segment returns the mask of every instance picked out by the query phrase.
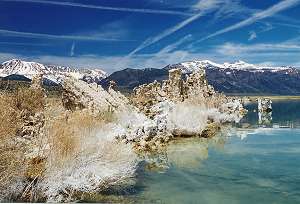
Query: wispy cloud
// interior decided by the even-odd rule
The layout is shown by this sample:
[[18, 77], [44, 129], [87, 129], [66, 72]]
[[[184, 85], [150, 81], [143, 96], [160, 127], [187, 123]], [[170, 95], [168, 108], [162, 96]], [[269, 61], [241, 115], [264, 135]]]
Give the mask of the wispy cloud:
[[43, 46], [47, 47], [54, 46], [53, 44], [43, 43], [30, 43], [14, 42], [0, 42], [1, 45], [9, 45], [24, 46]]
[[249, 8], [241, 4], [240, 0], [222, 0], [222, 6], [218, 9], [214, 15], [214, 17], [211, 22], [215, 22], [217, 20], [223, 20], [234, 16], [237, 18], [247, 18], [254, 13], [258, 11], [259, 10], [255, 9]]
[[75, 41], [73, 40], [82, 41], [132, 41], [130, 40], [125, 40], [114, 38], [95, 37], [91, 36], [87, 36], [71, 35], [61, 35], [45, 34], [39, 33], [23, 32], [15, 31], [0, 29], [0, 35], [11, 36], [15, 37], [32, 38], [44, 39], [59, 40], [70, 40]]
[[197, 41], [197, 42], [201, 42], [203, 41], [231, 31], [250, 25], [262, 19], [273, 16], [273, 15], [278, 13], [279, 12], [289, 8], [295, 6], [300, 3], [300, 0], [285, 0], [278, 3], [263, 11], [261, 11], [254, 13], [251, 17], [247, 19], [230, 26], [222, 29], [211, 34]]
[[216, 7], [224, 2], [224, 0], [201, 0], [199, 1], [194, 5], [192, 7], [193, 10], [201, 10], [199, 11], [208, 10]]
[[[179, 62], [185, 59], [189, 53], [185, 51], [172, 51], [179, 48], [178, 47], [182, 44], [191, 40], [192, 40], [192, 36], [193, 35], [189, 34], [174, 43], [170, 44], [162, 49], [158, 52], [154, 54], [148, 59], [143, 63], [149, 66], [150, 64], [151, 65], [155, 67], [154, 65], [160, 62], [161, 66], [164, 65], [166, 65], [167, 62]], [[169, 59], [164, 58], [160, 58], [163, 56], [168, 58]], [[163, 63], [164, 61], [165, 63], [165, 64]]]
[[300, 25], [298, 24], [284, 23], [276, 22], [271, 24], [282, 26], [289, 27], [293, 28], [300, 29]]
[[126, 20], [122, 19], [121, 19], [114, 21], [104, 22], [97, 26], [92, 28], [86, 29], [80, 29], [79, 32], [76, 32], [71, 35], [87, 36], [95, 38], [101, 38], [126, 39], [132, 39], [133, 34], [134, 35], [132, 27], [132, 24]]
[[249, 36], [248, 41], [251, 41], [257, 38], [259, 36], [257, 35], [271, 30], [274, 28], [272, 24], [268, 23], [262, 23], [265, 25], [262, 27], [257, 31], [251, 31], [249, 32]]
[[92, 9], [105, 10], [117, 11], [126, 12], [145, 13], [153, 14], [157, 14], [174, 15], [188, 16], [192, 15], [191, 13], [176, 11], [166, 10], [146, 9], [127, 8], [121, 7], [115, 7], [103, 6], [93, 5], [83, 4], [71, 2], [54, 1], [40, 0], [3, 0], [1, 1], [12, 2], [18, 2], [35, 3], [52, 5], [65, 6], [76, 7]]
[[257, 35], [255, 31], [251, 31], [250, 30], [249, 35], [248, 41], [251, 41], [257, 38]]
[[260, 43], [251, 45], [232, 43], [226, 43], [222, 45], [216, 46], [215, 51], [223, 55], [228, 55], [228, 56], [232, 55], [245, 54], [254, 53], [269, 52], [275, 53], [273, 52], [287, 53], [291, 53], [293, 52], [300, 53], [300, 44], [291, 43], [287, 42], [282, 42], [284, 43], [268, 43], [270, 44], [264, 43]]

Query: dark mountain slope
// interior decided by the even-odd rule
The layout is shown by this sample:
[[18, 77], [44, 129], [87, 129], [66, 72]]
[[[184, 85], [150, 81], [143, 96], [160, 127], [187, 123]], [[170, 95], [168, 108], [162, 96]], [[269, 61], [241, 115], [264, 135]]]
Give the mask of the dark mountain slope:
[[152, 82], [155, 80], [161, 81], [167, 78], [168, 74], [168, 70], [151, 68], [141, 69], [136, 69], [128, 68], [123, 70], [114, 72], [109, 76], [100, 82], [100, 84], [106, 88], [108, 87], [109, 83], [109, 81], [113, 81], [117, 82], [117, 84], [120, 90], [127, 91], [131, 91], [135, 87], [139, 85]]

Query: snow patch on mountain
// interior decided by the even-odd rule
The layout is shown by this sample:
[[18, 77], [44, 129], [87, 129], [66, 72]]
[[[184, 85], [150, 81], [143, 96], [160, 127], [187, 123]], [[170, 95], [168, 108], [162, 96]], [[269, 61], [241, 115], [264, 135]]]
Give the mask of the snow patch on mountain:
[[[277, 67], [273, 67], [269, 66], [261, 65], [250, 64], [246, 62], [240, 60], [232, 63], [224, 62], [226, 63], [220, 64], [216, 63], [209, 60], [197, 60], [193, 61], [189, 61], [177, 64], [181, 68], [184, 73], [190, 73], [195, 70], [197, 70], [202, 67], [202, 68], [209, 69], [222, 69], [227, 72], [231, 70], [232, 71], [237, 70], [241, 70], [253, 72], [261, 72], [268, 71], [275, 72], [284, 70], [288, 70], [286, 71], [292, 70], [292, 68], [283, 66]], [[172, 65], [175, 66], [177, 66], [176, 65]]]
[[15, 74], [18, 75], [22, 75], [30, 79], [34, 76], [38, 74], [43, 74], [45, 78], [46, 78], [52, 81], [57, 82], [57, 78], [65, 76], [72, 76], [77, 79], [81, 79], [86, 81], [90, 83], [94, 82], [98, 82], [103, 79], [107, 77], [107, 73], [99, 69], [77, 69], [69, 67], [50, 65], [45, 65], [40, 63], [23, 61], [18, 59], [13, 59], [2, 63], [0, 67], [0, 77], [4, 77]]
[[2, 63], [2, 67], [0, 70], [0, 75], [3, 77], [14, 74], [23, 75], [29, 78], [33, 78], [31, 77], [39, 73], [50, 74], [51, 70], [50, 70], [45, 66], [42, 64], [34, 62], [29, 62], [23, 61], [16, 59], [12, 59], [14, 60], [5, 61], [7, 62]]

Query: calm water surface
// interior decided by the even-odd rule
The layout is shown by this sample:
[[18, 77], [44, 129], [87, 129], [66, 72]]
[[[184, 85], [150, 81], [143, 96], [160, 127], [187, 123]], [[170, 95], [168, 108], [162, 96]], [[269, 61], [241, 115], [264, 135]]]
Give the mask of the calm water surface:
[[224, 204], [247, 203], [251, 204], [258, 203], [278, 203], [291, 204], [300, 203], [300, 101], [293, 100], [273, 102], [272, 121], [260, 125], [257, 112], [253, 112], [257, 104], [248, 106], [249, 114], [238, 124], [224, 129], [223, 135], [210, 139], [192, 138], [173, 142], [164, 152], [141, 163], [137, 178], [137, 185], [121, 197], [128, 198], [130, 202], [143, 203], [191, 203]]

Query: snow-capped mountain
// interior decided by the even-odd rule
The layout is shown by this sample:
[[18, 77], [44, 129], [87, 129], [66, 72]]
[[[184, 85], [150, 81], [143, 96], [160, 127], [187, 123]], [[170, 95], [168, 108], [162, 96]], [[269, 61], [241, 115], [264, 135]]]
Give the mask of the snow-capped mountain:
[[220, 64], [207, 60], [195, 60], [166, 66], [162, 69], [126, 69], [115, 72], [101, 82], [102, 85], [107, 86], [110, 80], [112, 80], [116, 82], [121, 90], [130, 91], [135, 87], [142, 84], [152, 82], [155, 80], [160, 81], [168, 78], [168, 69], [178, 68], [181, 69], [183, 73], [188, 74], [200, 68], [205, 68], [207, 77], [209, 84], [213, 85], [216, 90], [220, 92], [224, 92], [228, 94], [275, 94], [296, 95], [300, 95], [300, 73], [299, 69], [291, 67], [275, 67], [250, 64], [243, 61], [239, 61], [232, 63], [226, 63]]
[[0, 77], [6, 77], [12, 75], [21, 75], [27, 78], [32, 79], [32, 77], [38, 74], [43, 74], [45, 78], [46, 78], [55, 82], [57, 77], [61, 77], [66, 75], [70, 75], [78, 79], [84, 80], [88, 82], [99, 82], [108, 75], [103, 71], [99, 69], [77, 69], [69, 67], [61, 66], [50, 65], [46, 65], [35, 62], [28, 62], [17, 59], [13, 59], [3, 63], [0, 67]]
[[29, 62], [23, 61], [16, 59], [12, 59], [14, 60], [10, 60], [3, 63], [2, 64], [0, 71], [0, 76], [3, 77], [14, 74], [26, 76], [26, 77], [31, 79], [32, 77], [33, 76], [40, 73], [47, 74], [52, 74], [50, 69], [49, 69], [45, 66], [42, 64], [34, 62]]
[[186, 74], [191, 73], [191, 72], [200, 68], [211, 69], [218, 69], [221, 71], [225, 71], [229, 73], [231, 72], [229, 71], [239, 70], [253, 72], [266, 72], [264, 71], [271, 72], [277, 72], [286, 70], [288, 72], [294, 71], [295, 68], [283, 66], [275, 67], [260, 65], [250, 64], [241, 60], [231, 63], [226, 62], [222, 64], [216, 63], [209, 60], [197, 60], [193, 61], [189, 61], [177, 64], [169, 65], [164, 69], [179, 68], [183, 71], [182, 72]]

